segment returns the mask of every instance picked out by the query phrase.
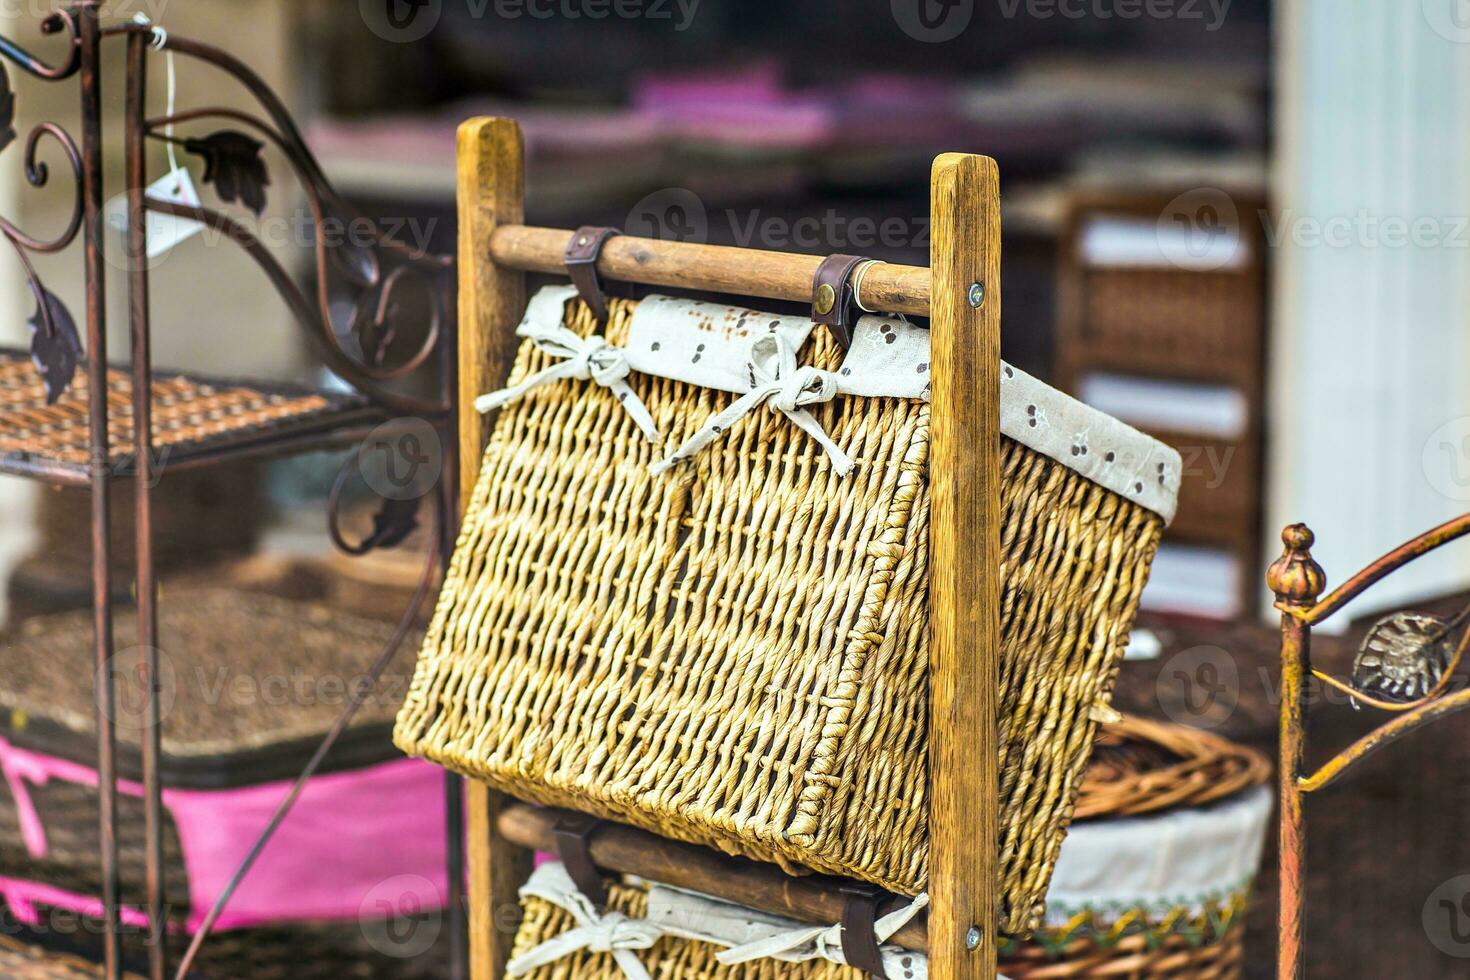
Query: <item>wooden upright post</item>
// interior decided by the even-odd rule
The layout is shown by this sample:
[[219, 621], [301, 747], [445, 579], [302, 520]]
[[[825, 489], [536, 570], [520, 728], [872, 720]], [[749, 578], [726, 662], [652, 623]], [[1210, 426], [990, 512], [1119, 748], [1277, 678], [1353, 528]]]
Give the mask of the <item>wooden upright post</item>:
[[[461, 517], [473, 493], [488, 432], [487, 420], [473, 407], [476, 396], [503, 386], [515, 352], [514, 330], [525, 310], [525, 273], [495, 264], [491, 258], [490, 239], [498, 224], [522, 224], [524, 203], [522, 135], [513, 120], [479, 117], [460, 126], [457, 139], [458, 251], [458, 392], [457, 405]], [[530, 872], [531, 854], [508, 843], [497, 833], [496, 822], [503, 798], [483, 784], [467, 780], [470, 970], [472, 980], [500, 980], [513, 938], [518, 889]]]
[[1000, 584], [999, 426], [1000, 320], [1000, 223], [998, 170], [993, 159], [948, 153], [935, 160], [931, 182], [931, 337], [932, 357], [930, 595], [931, 610], [929, 760], [930, 813], [929, 912], [929, 969], [936, 980], [994, 980], [997, 960], [998, 802], [997, 704]]

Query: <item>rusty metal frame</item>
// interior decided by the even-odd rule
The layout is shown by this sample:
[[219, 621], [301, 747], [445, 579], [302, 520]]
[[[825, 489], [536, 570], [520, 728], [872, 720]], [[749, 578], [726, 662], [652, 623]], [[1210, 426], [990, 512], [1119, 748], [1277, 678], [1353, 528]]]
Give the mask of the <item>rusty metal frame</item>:
[[[1470, 533], [1470, 513], [1414, 537], [1361, 570], [1323, 598], [1327, 575], [1310, 554], [1315, 537], [1305, 524], [1290, 525], [1282, 533], [1284, 552], [1270, 567], [1266, 580], [1281, 614], [1280, 817], [1280, 890], [1278, 976], [1284, 980], [1304, 980], [1306, 967], [1304, 940], [1304, 867], [1307, 839], [1302, 800], [1308, 794], [1327, 788], [1366, 757], [1434, 721], [1470, 707], [1470, 689], [1452, 690], [1454, 677], [1470, 641], [1470, 630], [1457, 621], [1453, 628], [1465, 629], [1439, 679], [1425, 695], [1400, 702], [1376, 697], [1311, 665], [1311, 630], [1391, 573], [1420, 557]], [[1309, 770], [1307, 759], [1309, 679], [1349, 695], [1359, 704], [1396, 715], [1317, 767]]]
[[[49, 174], [37, 151], [45, 138], [58, 144], [72, 171], [76, 199], [67, 225], [55, 238], [35, 238], [0, 216], [0, 233], [19, 259], [37, 304], [36, 329], [54, 337], [55, 313], [27, 253], [60, 253], [80, 235], [84, 241], [86, 345], [91, 450], [86, 485], [90, 487], [101, 877], [105, 977], [122, 977], [113, 657], [110, 490], [114, 478], [135, 479], [138, 639], [150, 678], [157, 674], [157, 585], [153, 559], [150, 493], [159, 476], [152, 453], [150, 284], [146, 250], [147, 214], [155, 212], [190, 218], [223, 233], [252, 257], [287, 304], [318, 359], [386, 414], [425, 416], [448, 446], [456, 445], [454, 413], [455, 344], [451, 301], [454, 258], [416, 250], [374, 229], [367, 243], [329, 243], [324, 221], [362, 218], [329, 183], [283, 102], [251, 68], [220, 48], [131, 21], [103, 26], [99, 0], [74, 0], [40, 20], [43, 33], [64, 38], [63, 57], [54, 64], [0, 36], [0, 57], [43, 81], [79, 78], [81, 144], [55, 123], [40, 123], [27, 134], [24, 162], [28, 183], [46, 186]], [[240, 125], [283, 154], [304, 193], [314, 223], [315, 295], [309, 297], [246, 224], [217, 208], [180, 206], [148, 198], [147, 140], [173, 140], [172, 127], [211, 120]], [[123, 119], [127, 201], [126, 266], [134, 428], [131, 466], [113, 467], [109, 448], [103, 228], [103, 108], [100, 73], [102, 49], [113, 38], [127, 47]], [[161, 729], [157, 684], [146, 686], [143, 756], [149, 979], [184, 978], [234, 891], [369, 692], [356, 690], [193, 939], [175, 972], [168, 963], [160, 765]], [[152, 50], [167, 50], [227, 73], [255, 98], [264, 116], [222, 107], [205, 107], [151, 119], [146, 114], [147, 59]], [[449, 557], [453, 538], [454, 456], [448, 452], [436, 499], [434, 533], [413, 603], [367, 675], [375, 681], [405, 638], [431, 584]], [[447, 776], [450, 934], [454, 978], [466, 971], [462, 787], [459, 778]], [[364, 419], [354, 416], [344, 430], [259, 438], [213, 449], [200, 463], [339, 444], [346, 433], [360, 435]], [[400, 325], [397, 297], [416, 289], [427, 304], [428, 320], [411, 355], [386, 364]], [[357, 351], [346, 348], [333, 322], [330, 286], [351, 288], [357, 298], [345, 330], [357, 338]], [[433, 362], [432, 397], [405, 392], [392, 385]], [[329, 504], [333, 540], [342, 543], [335, 493]], [[31, 475], [56, 482], [57, 474], [39, 465]]]

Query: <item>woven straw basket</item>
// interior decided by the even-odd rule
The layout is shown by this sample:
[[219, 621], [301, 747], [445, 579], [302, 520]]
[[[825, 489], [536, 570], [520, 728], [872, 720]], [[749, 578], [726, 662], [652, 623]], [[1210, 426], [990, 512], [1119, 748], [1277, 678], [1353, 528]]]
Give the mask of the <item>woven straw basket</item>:
[[[341, 710], [347, 682], [359, 676], [393, 633], [392, 626], [341, 613], [328, 607], [226, 589], [199, 588], [165, 592], [160, 610], [160, 646], [167, 703], [160, 774], [169, 789], [214, 790], [268, 784], [294, 778]], [[0, 636], [0, 740], [89, 768], [96, 763], [92, 671], [92, 613], [88, 610], [29, 619]], [[442, 949], [416, 958], [397, 958], [372, 945], [367, 935], [376, 923], [350, 920], [334, 922], [287, 922], [215, 933], [203, 947], [199, 963], [203, 975], [258, 980], [335, 980], [360, 977], [415, 979], [447, 975]], [[45, 853], [37, 856], [26, 839], [20, 806], [9, 780], [0, 779], [0, 878], [39, 884], [79, 897], [100, 894], [97, 784], [52, 777], [40, 782], [25, 781], [26, 795], [44, 831]], [[387, 734], [396, 706], [390, 694], [405, 687], [411, 652], [403, 648], [393, 662], [378, 696], [370, 697], [320, 772], [350, 772], [396, 758]], [[124, 791], [117, 799], [120, 896], [123, 905], [138, 908], [146, 901], [143, 803], [140, 796]], [[175, 959], [187, 944], [186, 917], [196, 909], [181, 831], [167, 802], [163, 810], [164, 882], [174, 928], [170, 938]], [[119, 770], [124, 779], [137, 780], [141, 763], [137, 689], [138, 651], [119, 643], [116, 659], [119, 693]], [[99, 920], [31, 901], [46, 930], [43, 941], [68, 941], [79, 952], [99, 954], [104, 924]], [[89, 976], [80, 965], [19, 944], [8, 950], [0, 943], [0, 977]], [[298, 674], [307, 678], [342, 678], [342, 690], [310, 687], [322, 697], [248, 696], [231, 696], [231, 682], [245, 676], [261, 681]], [[146, 963], [141, 929], [124, 929], [124, 954]], [[118, 610], [113, 628], [120, 640], [134, 628], [132, 610]], [[13, 929], [25, 934], [20, 924], [0, 918], [0, 940]]]
[[[627, 380], [652, 414], [665, 444], [649, 443], [607, 388], [573, 380], [546, 385], [501, 409], [394, 739], [401, 748], [533, 802], [570, 808], [755, 859], [853, 877], [910, 896], [925, 889], [927, 875], [927, 586], [929, 409], [920, 399], [841, 398], [812, 410], [818, 422], [859, 464], [846, 478], [835, 474], [809, 436], [774, 411], [754, 413], [689, 462], [657, 477], [647, 469], [733, 401], [732, 395], [635, 373]], [[1004, 509], [1000, 764], [1002, 923], [1020, 934], [1035, 924], [1094, 736], [1093, 706], [1108, 694], [1164, 522], [1160, 516], [1014, 440], [1005, 439], [1001, 493]], [[837, 371], [842, 354], [826, 332], [818, 332], [802, 361], [824, 371]], [[614, 346], [625, 343], [637, 303], [616, 300], [602, 333]], [[564, 325], [584, 337], [599, 331], [584, 304], [568, 303]], [[520, 350], [512, 382], [553, 363], [528, 343]]]
[[[1241, 976], [1248, 881], [1194, 907], [1086, 908], [1042, 928], [1027, 940], [1002, 938], [1000, 971], [1011, 980], [1236, 980]], [[1258, 789], [1270, 778], [1270, 764], [1256, 752], [1191, 728], [1129, 718], [1104, 728], [1081, 791], [1099, 821], [1138, 814], [1208, 806]], [[650, 949], [637, 951], [638, 960], [656, 980], [865, 980], [862, 971], [820, 959], [799, 963], [765, 959], [734, 965], [722, 965], [715, 958], [721, 946], [665, 935]], [[523, 917], [511, 956], [523, 956], [576, 926], [568, 912], [541, 897], [529, 896], [522, 899]], [[584, 949], [524, 974], [525, 980], [625, 980], [610, 955]], [[648, 886], [631, 881], [610, 886], [608, 908], [639, 920], [648, 913]]]

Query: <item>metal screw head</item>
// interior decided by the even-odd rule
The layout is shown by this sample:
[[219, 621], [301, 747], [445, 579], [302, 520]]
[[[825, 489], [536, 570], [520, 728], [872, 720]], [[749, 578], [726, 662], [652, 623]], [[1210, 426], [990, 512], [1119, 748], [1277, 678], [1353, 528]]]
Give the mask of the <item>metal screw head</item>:
[[972, 925], [969, 929], [966, 935], [966, 945], [967, 949], [973, 951], [979, 947], [982, 937], [982, 930], [977, 926]]
[[819, 315], [826, 315], [834, 309], [836, 300], [836, 292], [832, 285], [824, 283], [819, 288], [815, 296], [814, 309]]
[[982, 305], [985, 295], [985, 291], [983, 283], [977, 282], [971, 284], [968, 291], [968, 299], [969, 303], [972, 308], [978, 308]]

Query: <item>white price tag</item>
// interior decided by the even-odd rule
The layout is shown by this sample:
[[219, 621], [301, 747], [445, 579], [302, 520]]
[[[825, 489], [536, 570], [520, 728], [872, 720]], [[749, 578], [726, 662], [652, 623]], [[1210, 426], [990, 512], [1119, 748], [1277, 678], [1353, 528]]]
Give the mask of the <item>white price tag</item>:
[[[157, 258], [203, 229], [203, 224], [194, 220], [149, 211], [147, 215], [146, 256], [151, 259]], [[200, 199], [188, 170], [181, 167], [166, 174], [146, 188], [144, 196], [151, 200], [195, 207], [200, 206]], [[128, 226], [126, 195], [119, 195], [110, 201], [107, 208], [108, 223], [115, 229], [125, 234]]]

